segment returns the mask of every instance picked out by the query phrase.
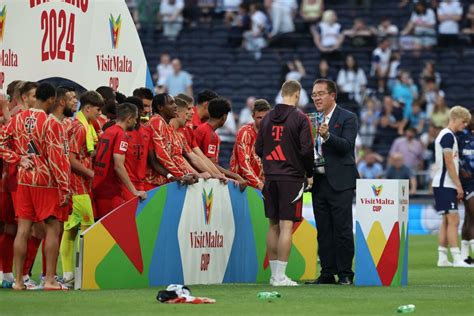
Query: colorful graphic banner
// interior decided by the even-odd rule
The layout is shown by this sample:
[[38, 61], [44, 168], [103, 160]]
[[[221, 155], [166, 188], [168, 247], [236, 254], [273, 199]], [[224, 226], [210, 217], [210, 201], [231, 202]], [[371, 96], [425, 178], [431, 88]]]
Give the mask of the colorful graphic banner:
[[[132, 200], [114, 211], [94, 225], [81, 236], [81, 250], [79, 268], [80, 282], [76, 282], [77, 288], [88, 289], [123, 288], [140, 288], [165, 285], [173, 283], [184, 284], [203, 284], [268, 282], [270, 277], [269, 263], [266, 254], [266, 235], [269, 221], [264, 217], [263, 202], [260, 192], [249, 187], [242, 193], [233, 184], [223, 185], [217, 180], [202, 181], [187, 187], [173, 183], [160, 187], [148, 192], [148, 200], [141, 202]], [[313, 279], [316, 275], [316, 228], [305, 220], [295, 225], [293, 235], [293, 244], [287, 272], [289, 276], [297, 280]]]
[[357, 182], [356, 205], [356, 228], [355, 281], [355, 285], [367, 286], [371, 285], [380, 286], [388, 286], [407, 285], [408, 259], [408, 180], [359, 180]]
[[104, 1], [79, 0], [75, 1], [0, 0], [0, 1], [0, 91], [4, 91], [9, 83], [15, 80], [26, 80], [35, 81], [55, 77], [68, 79], [87, 89], [94, 89], [100, 86], [109, 86], [129, 96], [136, 87], [153, 87], [143, 49], [133, 21], [126, 4], [124, 0]]

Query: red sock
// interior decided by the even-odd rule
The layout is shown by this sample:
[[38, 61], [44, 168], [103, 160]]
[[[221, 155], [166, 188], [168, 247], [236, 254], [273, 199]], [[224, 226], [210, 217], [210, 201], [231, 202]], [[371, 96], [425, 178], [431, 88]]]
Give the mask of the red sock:
[[31, 236], [28, 241], [26, 258], [25, 259], [23, 270], [23, 275], [28, 275], [31, 269], [36, 258], [37, 253], [41, 242], [41, 239]]
[[0, 247], [3, 251], [0, 251], [1, 255], [0, 261], [2, 262], [2, 271], [5, 273], [10, 273], [12, 272], [13, 260], [13, 246], [15, 237], [11, 235], [7, 234], [3, 234], [0, 238], [2, 241]]

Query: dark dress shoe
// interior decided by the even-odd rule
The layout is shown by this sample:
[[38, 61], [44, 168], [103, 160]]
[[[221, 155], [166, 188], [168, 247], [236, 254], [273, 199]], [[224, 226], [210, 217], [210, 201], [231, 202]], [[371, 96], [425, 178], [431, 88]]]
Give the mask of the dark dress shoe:
[[336, 284], [336, 280], [335, 280], [334, 276], [327, 276], [323, 277], [320, 277], [314, 280], [310, 281], [306, 281], [305, 284], [313, 285], [330, 284]]
[[353, 283], [352, 279], [346, 276], [344, 276], [339, 278], [338, 283], [340, 285], [353, 285]]

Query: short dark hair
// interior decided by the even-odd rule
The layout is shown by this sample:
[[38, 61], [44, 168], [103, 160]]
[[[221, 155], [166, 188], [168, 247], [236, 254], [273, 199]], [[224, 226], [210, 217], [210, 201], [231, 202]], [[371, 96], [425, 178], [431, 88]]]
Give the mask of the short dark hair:
[[152, 102], [152, 109], [154, 113], [158, 113], [159, 112], [158, 109], [162, 107], [171, 102], [171, 100], [173, 100], [172, 96], [166, 93], [161, 93], [154, 96]]
[[56, 90], [54, 86], [46, 82], [44, 83], [39, 84], [36, 90], [36, 98], [41, 101], [45, 102], [49, 99], [56, 96]]
[[115, 100], [115, 93], [113, 89], [107, 86], [101, 86], [97, 88], [96, 91], [97, 92], [101, 95], [105, 102], [112, 99], [113, 100]]
[[68, 92], [72, 92], [75, 91], [72, 87], [66, 86], [58, 86], [56, 90], [56, 97], [57, 99], [64, 98]]
[[230, 112], [231, 111], [231, 107], [230, 103], [227, 99], [223, 98], [214, 98], [216, 99], [212, 99], [209, 103], [208, 110], [210, 118], [219, 119]]
[[197, 104], [202, 104], [200, 103], [208, 102], [216, 98], [218, 98], [218, 94], [217, 93], [213, 91], [208, 89], [203, 89], [205, 90], [200, 91], [197, 96]]
[[118, 121], [123, 121], [127, 119], [131, 116], [133, 117], [137, 117], [138, 115], [138, 110], [136, 105], [129, 103], [123, 103], [116, 106], [117, 120]]
[[19, 90], [19, 94], [22, 95], [30, 91], [30, 90], [38, 88], [38, 84], [37, 82], [27, 81], [22, 84]]
[[143, 99], [152, 100], [153, 98], [153, 94], [151, 90], [147, 88], [143, 87], [139, 88], [138, 88], [133, 91], [133, 96], [136, 97], [137, 97], [143, 100]]
[[124, 101], [124, 103], [129, 103], [134, 104], [137, 108], [139, 113], [143, 112], [144, 108], [144, 106], [143, 102], [141, 98], [136, 96], [129, 96], [131, 97], [127, 97]]
[[176, 99], [178, 98], [183, 100], [187, 103], [191, 103], [193, 102], [193, 98], [183, 93], [181, 93], [175, 96], [175, 100]]
[[114, 120], [116, 119], [117, 111], [117, 104], [113, 100], [109, 100], [101, 109], [102, 115], [106, 116], [108, 120]]
[[117, 91], [116, 94], [115, 100], [118, 104], [123, 103], [124, 103], [127, 97], [126, 95], [122, 93]]
[[336, 83], [334, 81], [327, 79], [317, 79], [313, 84], [313, 86], [317, 84], [326, 84], [328, 92], [329, 93], [335, 93], [336, 95], [335, 99], [337, 99], [337, 93], [338, 95], [337, 87]]
[[94, 107], [98, 107], [100, 108], [104, 107], [104, 101], [102, 97], [98, 92], [91, 90], [85, 92], [81, 94], [80, 99], [80, 110], [82, 110], [86, 105], [90, 105]]
[[256, 112], [269, 111], [271, 110], [271, 106], [267, 100], [263, 99], [257, 99], [254, 103], [254, 107], [253, 111], [254, 115]]

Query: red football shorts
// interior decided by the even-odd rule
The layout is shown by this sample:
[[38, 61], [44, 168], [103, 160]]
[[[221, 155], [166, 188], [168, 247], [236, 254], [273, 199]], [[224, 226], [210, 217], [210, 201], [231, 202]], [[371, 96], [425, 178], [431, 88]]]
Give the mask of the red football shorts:
[[10, 192], [0, 192], [0, 222], [2, 222], [8, 224], [14, 224], [16, 223], [15, 218], [15, 213], [14, 209], [12, 193]]
[[120, 196], [114, 196], [116, 197], [104, 198], [94, 198], [94, 205], [96, 213], [97, 219], [99, 219], [103, 217], [121, 205], [125, 203], [124, 197]]
[[35, 187], [19, 184], [16, 192], [14, 201], [15, 205], [15, 214], [17, 218], [30, 220], [36, 222], [40, 222], [50, 217], [54, 217], [62, 221], [64, 217], [63, 212], [59, 206], [59, 193], [57, 188], [53, 188]]

